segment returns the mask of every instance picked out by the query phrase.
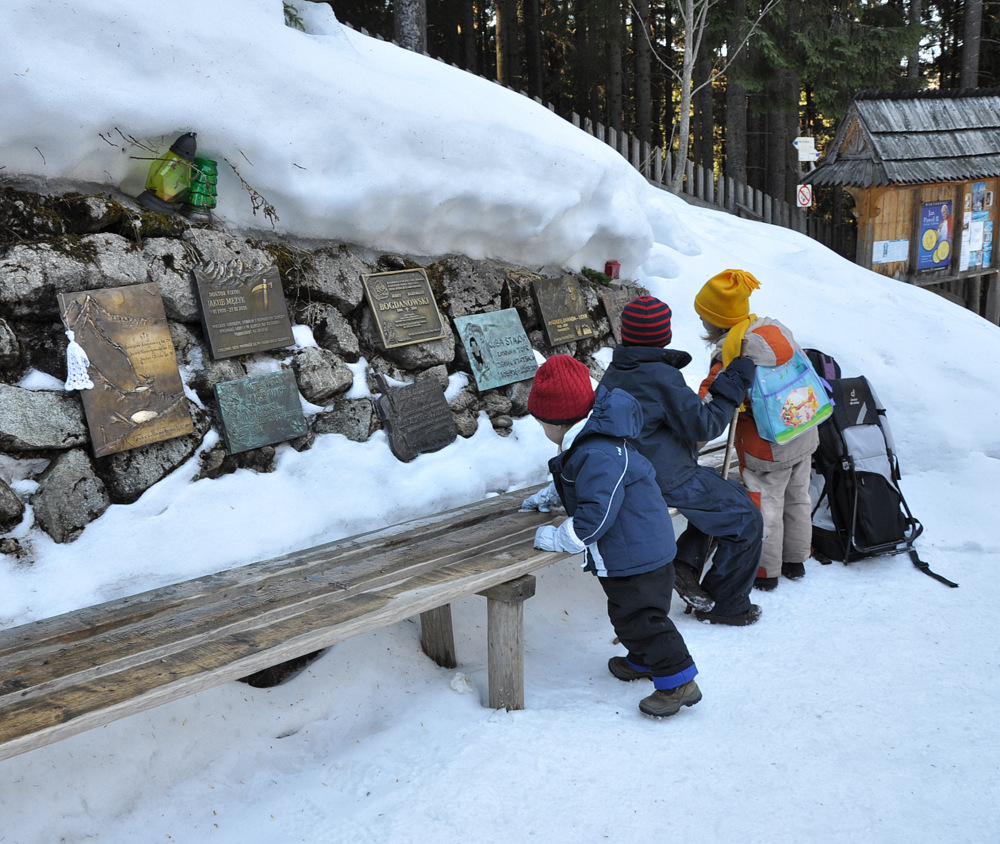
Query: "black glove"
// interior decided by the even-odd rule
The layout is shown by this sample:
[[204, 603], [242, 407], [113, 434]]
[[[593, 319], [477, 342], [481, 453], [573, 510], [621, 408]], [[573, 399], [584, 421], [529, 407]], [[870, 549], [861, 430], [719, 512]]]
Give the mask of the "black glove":
[[742, 380], [745, 391], [749, 391], [753, 383], [756, 365], [750, 357], [744, 356], [733, 359], [725, 370], [734, 373], [734, 375]]
[[710, 386], [709, 391], [714, 395], [727, 399], [737, 405], [742, 404], [752, 383], [756, 364], [748, 357], [742, 356], [731, 361], [727, 368], [719, 373]]

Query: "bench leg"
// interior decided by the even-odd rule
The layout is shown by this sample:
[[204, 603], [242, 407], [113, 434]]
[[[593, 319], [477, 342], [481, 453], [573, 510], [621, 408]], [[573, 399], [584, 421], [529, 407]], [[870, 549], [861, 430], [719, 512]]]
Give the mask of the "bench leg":
[[441, 667], [452, 669], [457, 667], [456, 652], [450, 603], [446, 605], [421, 613], [420, 617], [421, 627], [421, 643], [423, 651]]
[[535, 594], [535, 576], [525, 575], [514, 580], [503, 583], [479, 593], [487, 598], [488, 640], [489, 706], [494, 709], [524, 710], [524, 659], [523, 602]]

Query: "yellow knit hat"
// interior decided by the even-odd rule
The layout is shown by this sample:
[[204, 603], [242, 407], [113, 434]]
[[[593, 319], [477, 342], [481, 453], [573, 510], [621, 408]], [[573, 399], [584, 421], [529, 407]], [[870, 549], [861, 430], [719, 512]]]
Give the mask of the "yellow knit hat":
[[759, 281], [750, 273], [739, 269], [728, 269], [711, 278], [696, 295], [694, 305], [696, 312], [709, 323], [720, 328], [730, 328], [746, 320], [749, 315], [749, 298], [752, 292], [760, 287]]

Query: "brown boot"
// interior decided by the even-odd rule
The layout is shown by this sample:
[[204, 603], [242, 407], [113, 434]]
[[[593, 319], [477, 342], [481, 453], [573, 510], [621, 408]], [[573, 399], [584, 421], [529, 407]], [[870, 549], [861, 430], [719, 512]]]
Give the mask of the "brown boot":
[[667, 717], [676, 714], [682, 706], [692, 706], [701, 700], [702, 694], [695, 681], [692, 680], [676, 688], [667, 690], [657, 690], [639, 702], [639, 708], [642, 713], [656, 717]]

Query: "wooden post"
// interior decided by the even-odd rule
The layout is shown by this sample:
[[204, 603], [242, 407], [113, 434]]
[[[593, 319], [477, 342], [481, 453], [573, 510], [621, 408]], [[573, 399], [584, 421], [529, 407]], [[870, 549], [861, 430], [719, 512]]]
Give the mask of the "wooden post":
[[421, 631], [421, 645], [424, 653], [442, 667], [451, 669], [457, 667], [456, 649], [454, 643], [453, 625], [450, 604], [420, 613]]
[[535, 594], [536, 581], [534, 575], [526, 575], [477, 593], [487, 598], [488, 642], [489, 706], [494, 709], [524, 710], [524, 659], [523, 602]]
[[987, 286], [985, 310], [984, 317], [993, 324], [1000, 324], [1000, 285], [1000, 274], [994, 272], [983, 278]]

